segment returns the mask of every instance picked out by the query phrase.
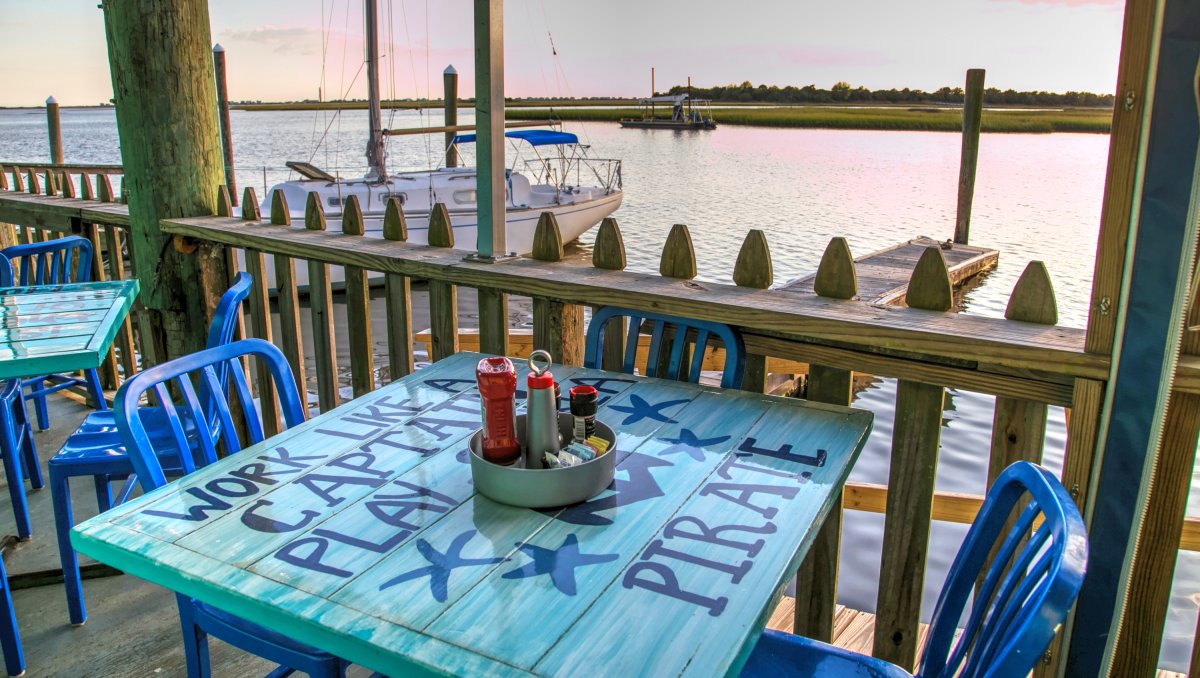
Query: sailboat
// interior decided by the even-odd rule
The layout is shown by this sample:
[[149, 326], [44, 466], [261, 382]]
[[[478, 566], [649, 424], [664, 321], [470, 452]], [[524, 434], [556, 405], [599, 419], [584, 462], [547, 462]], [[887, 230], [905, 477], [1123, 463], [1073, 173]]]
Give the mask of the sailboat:
[[[301, 220], [310, 194], [315, 194], [322, 205], [331, 230], [339, 230], [343, 207], [351, 195], [356, 196], [364, 216], [366, 236], [382, 237], [383, 218], [389, 199], [398, 198], [408, 227], [408, 242], [426, 244], [430, 215], [436, 202], [447, 206], [457, 248], [474, 249], [478, 219], [476, 168], [454, 166], [421, 171], [389, 173], [386, 164], [386, 135], [382, 122], [379, 71], [377, 0], [365, 0], [369, 133], [366, 154], [369, 169], [364, 177], [344, 180], [308, 163], [287, 162], [302, 178], [274, 185], [267, 193], [260, 209], [269, 214], [272, 193], [282, 191], [294, 220]], [[505, 133], [512, 150], [510, 166], [505, 172], [507, 241], [510, 252], [524, 255], [532, 250], [535, 227], [542, 212], [555, 214], [564, 244], [573, 241], [620, 207], [623, 198], [620, 160], [591, 158], [588, 144], [581, 144], [575, 134], [553, 129], [522, 129]], [[459, 134], [452, 139], [452, 149], [475, 142], [475, 134]], [[430, 128], [428, 133], [444, 133], [448, 128]], [[304, 266], [296, 272], [304, 278]]]

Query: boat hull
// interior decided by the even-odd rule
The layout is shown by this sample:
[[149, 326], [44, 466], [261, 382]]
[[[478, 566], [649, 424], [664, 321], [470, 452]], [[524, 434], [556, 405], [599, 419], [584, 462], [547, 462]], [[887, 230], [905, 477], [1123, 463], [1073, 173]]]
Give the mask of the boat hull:
[[[506, 213], [506, 231], [509, 252], [528, 254], [532, 249], [538, 220], [544, 211], [555, 215], [564, 244], [571, 243], [612, 213], [622, 204], [623, 192], [616, 191], [608, 195], [577, 203], [525, 209], [509, 209]], [[477, 237], [477, 212], [473, 211], [450, 212], [455, 245], [457, 249], [474, 250]], [[409, 243], [424, 245], [428, 243], [429, 220], [428, 214], [405, 214]], [[369, 214], [365, 216], [364, 230], [367, 237], [383, 238], [383, 214]], [[308, 285], [308, 265], [298, 261], [295, 265], [296, 284], [302, 288]], [[268, 256], [264, 273], [270, 288], [276, 287], [273, 258]], [[330, 266], [330, 283], [339, 284], [344, 282], [344, 272], [341, 266]], [[330, 219], [326, 228], [333, 233], [341, 230], [340, 220]], [[293, 212], [291, 216], [293, 223], [303, 223], [304, 213]], [[244, 253], [238, 249], [239, 266], [245, 270]]]

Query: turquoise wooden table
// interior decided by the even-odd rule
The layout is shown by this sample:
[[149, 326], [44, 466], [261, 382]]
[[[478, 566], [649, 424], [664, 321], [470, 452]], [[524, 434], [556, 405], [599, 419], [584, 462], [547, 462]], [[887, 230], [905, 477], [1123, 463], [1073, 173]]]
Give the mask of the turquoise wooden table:
[[109, 349], [139, 290], [138, 280], [114, 281], [6, 288], [0, 288], [0, 380], [51, 373], [58, 373], [98, 367]]
[[873, 417], [869, 412], [593, 370], [554, 367], [562, 387], [591, 383], [602, 395], [599, 417], [618, 431], [618, 469], [612, 489], [577, 506], [541, 511], [501, 505], [474, 493], [466, 454], [469, 435], [481, 425], [473, 372], [479, 354], [458, 354], [75, 527], [71, 540], [78, 550], [104, 563], [217, 606], [388, 675], [428, 672], [471, 676], [716, 675], [737, 671], [805, 553], [868, 435]]

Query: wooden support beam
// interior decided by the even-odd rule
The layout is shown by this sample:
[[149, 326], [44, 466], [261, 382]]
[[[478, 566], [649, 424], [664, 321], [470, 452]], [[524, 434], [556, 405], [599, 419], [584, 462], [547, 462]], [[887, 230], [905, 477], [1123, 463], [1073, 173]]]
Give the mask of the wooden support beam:
[[983, 103], [985, 75], [984, 69], [968, 69], [966, 77], [962, 123], [962, 143], [958, 189], [957, 212], [955, 231], [953, 241], [958, 244], [967, 244], [969, 239], [969, 230], [977, 165]]
[[[430, 359], [437, 361], [458, 352], [458, 319], [457, 286], [447, 281], [430, 280], [429, 285], [429, 297], [431, 330], [433, 337], [433, 352]], [[428, 242], [431, 247], [453, 248], [455, 243], [451, 220], [446, 205], [436, 202], [430, 216], [428, 236]]]
[[[533, 303], [534, 342], [537, 348], [548, 351], [556, 364], [579, 366], [583, 364], [584, 325], [583, 306], [564, 303], [534, 296]], [[531, 257], [539, 261], [560, 262], [564, 255], [561, 233], [555, 217], [552, 212], [542, 212], [536, 228]]]
[[479, 258], [488, 259], [509, 254], [506, 231], [505, 184], [505, 125], [503, 0], [474, 0], [475, 88], [475, 115], [477, 130], [476, 150], [477, 166], [478, 219], [476, 251]]
[[[338, 381], [332, 295], [327, 264], [308, 259], [310, 315], [313, 329], [314, 366], [316, 371], [319, 409], [324, 412], [337, 407], [340, 401]], [[306, 204], [305, 227], [306, 231], [325, 231], [327, 227], [323, 207], [316, 193], [309, 193]]]
[[[389, 377], [392, 382], [414, 371], [411, 298], [411, 280], [407, 275], [387, 274], [385, 278], [385, 296], [388, 324]], [[389, 198], [386, 208], [383, 229], [383, 235], [386, 240], [394, 242], [404, 242], [408, 239], [407, 228], [399, 198]]]
[[[370, 316], [370, 295], [365, 269], [348, 265], [345, 269], [345, 285], [351, 369], [351, 383], [354, 397], [365, 395], [374, 389], [373, 345]], [[361, 237], [365, 234], [364, 218], [356, 195], [350, 195], [345, 202], [342, 221], [342, 233], [347, 236]]]
[[[911, 671], [915, 663], [928, 541], [945, 392], [943, 387], [900, 379], [897, 385], [895, 420], [893, 429], [888, 501], [885, 521], [873, 655]], [[948, 312], [952, 306], [952, 288], [947, 267], [939, 249], [930, 247], [921, 258], [913, 274], [907, 297], [909, 307], [926, 310]]]

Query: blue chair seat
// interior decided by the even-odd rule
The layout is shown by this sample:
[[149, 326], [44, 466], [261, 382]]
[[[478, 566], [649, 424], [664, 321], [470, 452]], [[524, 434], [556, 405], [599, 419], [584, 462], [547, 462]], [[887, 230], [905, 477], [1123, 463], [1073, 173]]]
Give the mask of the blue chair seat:
[[[115, 504], [109, 482], [115, 479], [127, 479], [115, 503], [124, 502], [133, 488], [134, 472], [112, 410], [91, 412], [58, 453], [49, 461], [50, 481], [54, 502], [55, 521], [71, 623], [77, 625], [87, 621], [76, 553], [70, 543], [69, 532], [74, 523], [70, 497], [70, 477], [93, 476], [99, 510], [105, 511]], [[248, 295], [253, 282], [249, 275], [240, 273], [220, 301], [214, 314], [207, 341], [208, 348], [227, 345], [234, 334], [242, 303]], [[170, 449], [174, 441], [171, 422], [165, 410], [157, 407], [138, 407], [138, 415], [145, 424], [149, 438], [157, 449]], [[186, 439], [196, 451], [202, 447], [192, 417], [185, 407], [177, 407], [176, 411]], [[181, 474], [183, 466], [177, 454], [172, 451], [159, 454], [159, 463], [172, 475]], [[215, 440], [220, 433], [218, 425], [214, 422], [210, 439]], [[222, 384], [226, 376], [223, 371], [217, 375]]]
[[[238, 646], [245, 651], [256, 652], [257, 648], [252, 644], [248, 647], [242, 647], [237, 640], [250, 636], [257, 642], [267, 642], [283, 650], [307, 655], [329, 661], [338, 661], [335, 656], [296, 640], [290, 637], [197, 600], [190, 599], [197, 619], [212, 634]], [[223, 633], [218, 629], [222, 626], [226, 627], [227, 632]]]
[[911, 674], [888, 662], [792, 634], [768, 629], [763, 632], [743, 669], [743, 675], [758, 676], [795, 676], [841, 678], [912, 678]]

